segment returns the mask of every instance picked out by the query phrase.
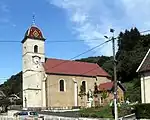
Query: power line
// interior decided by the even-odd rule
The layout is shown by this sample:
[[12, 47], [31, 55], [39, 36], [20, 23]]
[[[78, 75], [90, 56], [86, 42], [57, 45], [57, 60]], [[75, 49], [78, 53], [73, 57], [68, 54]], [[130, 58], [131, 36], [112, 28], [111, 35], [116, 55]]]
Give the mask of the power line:
[[[48, 42], [53, 43], [59, 43], [60, 42], [61, 43], [66, 42], [64, 43], [71, 42], [82, 42], [89, 41], [87, 42], [97, 41], [101, 39], [105, 39], [103, 38], [97, 38], [93, 39], [77, 39], [63, 40], [53, 40], [55, 41], [48, 40], [44, 41], [46, 42], [50, 43]], [[2, 42], [5, 43], [6, 42], [7, 43], [11, 42], [12, 43], [21, 43], [21, 41], [11, 40], [0, 40], [1, 44]], [[140, 33], [150, 32], [150, 30], [143, 30], [145, 31], [141, 31]]]
[[[51, 69], [57, 67], [62, 64], [69, 62], [71, 61], [69, 60], [72, 60], [76, 58], [89, 52], [107, 43], [112, 40], [108, 40], [92, 48], [87, 50], [87, 51], [81, 53], [73, 57], [68, 60], [67, 60], [55, 65], [56, 66], [51, 67]], [[33, 74], [25, 77], [30, 77], [35, 75], [39, 73], [37, 73]], [[8, 80], [10, 78], [6, 79], [0, 78], [0, 80]], [[43, 71], [36, 71], [39, 72], [45, 72]]]
[[[68, 60], [70, 60], [75, 59], [76, 58], [88, 52], [93, 50], [94, 49], [95, 49], [108, 42], [112, 40], [109, 40], [105, 42], [90, 49], [74, 57]], [[52, 67], [53, 68], [54, 68], [64, 63], [69, 62], [71, 61], [65, 61], [63, 62], [58, 64]], [[49, 42], [72, 42], [70, 41], [46, 41]], [[0, 41], [1, 42], [22, 42], [20, 41]], [[139, 33], [149, 32], [150, 30], [144, 30], [146, 31], [142, 31]], [[86, 39], [89, 40], [101, 40], [99, 39]], [[5, 79], [1, 78], [0, 79], [1, 80], [8, 80], [9, 78], [8, 79], [4, 78]], [[85, 40], [75, 40], [78, 41], [87, 41]], [[76, 41], [71, 41], [74, 42]], [[84, 74], [85, 74], [85, 73], [84, 72]], [[31, 76], [32, 76], [32, 75], [31, 74]]]
[[[72, 60], [78, 57], [91, 51], [101, 46], [110, 41], [112, 40], [108, 40], [104, 42], [86, 51], [77, 55], [76, 56], [71, 58], [68, 60], [67, 60], [55, 65], [56, 66], [51, 67], [51, 69], [52, 69], [61, 65], [62, 64], [69, 62], [71, 61], [69, 60]], [[29, 76], [30, 77], [36, 74], [39, 74], [37, 73], [34, 74]], [[43, 72], [42, 70], [41, 72]], [[27, 75], [26, 77], [28, 77]]]
[[146, 31], [141, 31], [140, 33], [150, 32], [150, 30], [144, 30]]
[[90, 42], [97, 41], [105, 38], [98, 38], [96, 39], [83, 39], [71, 40], [61, 40], [49, 41], [45, 41], [48, 42], [53, 42], [51, 43], [55, 42], [53, 43], [57, 42], [55, 43], [60, 42], [83, 42], [87, 41]]
[[[100, 68], [99, 66], [88, 71], [86, 71], [86, 72], [82, 73], [83, 75], [89, 72], [90, 72], [97, 69]], [[46, 87], [55, 86], [55, 85], [58, 85], [58, 83], [55, 83], [55, 84], [51, 84]], [[111, 40], [106, 41], [106, 42], [102, 43], [101, 45], [103, 45], [104, 43], [106, 43], [112, 40]], [[23, 92], [23, 90], [19, 91], [18, 93], [15, 94], [20, 94], [20, 92]], [[29, 77], [39, 73], [35, 73], [35, 74], [26, 77]], [[97, 46], [93, 47], [92, 49], [97, 48]], [[41, 72], [44, 72], [44, 71], [41, 71]], [[79, 55], [81, 55], [82, 53], [80, 54]], [[84, 51], [83, 53], [85, 53]], [[69, 62], [69, 61], [66, 61]], [[91, 49], [90, 49], [91, 50]], [[78, 55], [77, 55], [78, 56]], [[75, 57], [74, 57], [75, 58]]]
[[[82, 42], [89, 41], [87, 42], [97, 41], [105, 38], [98, 38], [96, 39], [78, 39], [74, 40], [76, 39], [72, 40], [74, 39], [70, 40], [72, 39], [68, 40], [53, 40], [55, 41], [48, 40], [44, 41], [48, 43], [50, 42], [51, 43], [59, 43], [60, 42], [61, 43], [66, 42], [64, 43], [71, 42]], [[0, 42], [7, 43], [11, 42], [12, 43], [21, 43], [21, 41], [9, 40], [0, 40]]]
[[[76, 57], [72, 57], [71, 59], [68, 60], [72, 60], [84, 54], [93, 50], [97, 48], [110, 41], [112, 40], [108, 40], [104, 42], [86, 51], [80, 54], [75, 56]], [[71, 62], [69, 61], [65, 61], [63, 62], [62, 62], [52, 67], [51, 68], [51, 69], [56, 67], [67, 62]]]
[[[99, 64], [98, 66], [90, 70], [83, 72], [82, 75], [86, 75], [84, 74], [88, 73], [92, 71], [100, 68]], [[51, 84], [46, 87], [48, 87], [56, 85], [58, 85], [58, 83], [54, 83], [56, 84]], [[28, 77], [32, 76], [31, 74], [30, 76], [26, 76]], [[108, 42], [110, 41], [105, 41]], [[38, 74], [37, 72], [36, 74]], [[35, 75], [34, 73], [33, 75]], [[67, 60], [67, 62], [68, 62], [68, 61]], [[70, 62], [70, 61], [69, 60], [69, 62]], [[97, 62], [98, 62], [98, 61], [97, 60]], [[76, 77], [76, 76], [75, 75], [75, 77]], [[92, 77], [93, 77], [93, 76], [92, 75]]]

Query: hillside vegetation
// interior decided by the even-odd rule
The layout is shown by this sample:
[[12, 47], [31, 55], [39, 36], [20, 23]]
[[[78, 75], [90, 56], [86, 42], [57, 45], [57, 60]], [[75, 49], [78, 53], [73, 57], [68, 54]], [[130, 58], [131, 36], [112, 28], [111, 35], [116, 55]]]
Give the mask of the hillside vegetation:
[[[132, 101], [140, 101], [140, 82], [138, 73], [136, 73], [136, 70], [140, 64], [140, 63], [148, 50], [150, 47], [150, 35], [141, 35], [137, 28], [133, 28], [129, 30], [125, 30], [125, 32], [120, 32], [119, 36], [118, 37], [118, 50], [116, 55], [117, 63], [117, 79], [122, 82], [125, 86], [126, 90], [126, 97], [130, 99]], [[13, 93], [18, 94], [21, 96], [22, 86], [22, 72], [19, 73], [15, 75], [14, 75], [0, 86], [0, 90], [3, 90], [6, 95], [9, 95]], [[81, 61], [86, 62], [96, 63], [100, 66], [112, 76], [113, 76], [113, 59], [112, 57], [104, 56], [95, 56], [97, 57], [93, 57], [83, 58], [79, 60], [75, 60], [77, 61]]]

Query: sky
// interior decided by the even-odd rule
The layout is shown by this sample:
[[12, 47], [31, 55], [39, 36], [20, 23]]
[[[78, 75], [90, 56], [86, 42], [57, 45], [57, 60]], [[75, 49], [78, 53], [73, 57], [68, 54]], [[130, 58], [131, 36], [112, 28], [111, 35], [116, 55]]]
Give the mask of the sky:
[[[21, 40], [23, 39], [25, 32], [32, 24], [32, 17], [35, 13], [35, 22], [37, 26], [41, 29], [47, 41], [71, 41], [69, 42], [45, 42], [45, 48], [46, 56], [50, 58], [69, 59], [81, 53], [106, 41], [104, 37], [106, 35], [110, 37], [113, 35], [109, 31], [110, 27], [111, 28], [115, 29], [115, 36], [117, 36], [120, 31], [124, 31], [125, 29], [129, 29], [133, 27], [137, 27], [141, 31], [150, 29], [150, 0], [112, 0], [1, 0], [0, 3], [0, 53], [1, 57], [0, 68], [0, 83], [3, 83], [6, 79], [22, 70], [22, 47]], [[111, 43], [108, 43], [96, 49], [81, 56], [76, 59], [92, 56], [105, 55], [109, 56], [113, 54], [112, 53]], [[19, 42], [1, 42], [3, 41], [21, 41]], [[79, 42], [78, 40], [84, 40]]]

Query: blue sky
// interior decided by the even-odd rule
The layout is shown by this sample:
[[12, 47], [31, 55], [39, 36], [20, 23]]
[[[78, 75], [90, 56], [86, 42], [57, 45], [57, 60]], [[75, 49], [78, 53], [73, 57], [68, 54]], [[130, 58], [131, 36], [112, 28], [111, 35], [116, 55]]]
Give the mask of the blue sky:
[[[81, 39], [86, 40], [81, 42], [55, 43], [48, 42], [45, 47], [47, 57], [67, 59], [71, 58], [99, 44], [105, 41], [103, 36], [106, 35], [110, 36], [109, 29], [114, 28], [116, 32], [115, 34], [116, 36], [119, 32], [136, 26], [140, 31], [146, 30], [150, 28], [150, 14], [149, 10], [150, 0], [135, 0], [137, 1], [129, 0], [67, 0], [14, 0], [0, 0], [0, 32], [1, 34], [0, 41], [20, 41], [23, 39], [25, 31], [31, 26], [32, 22], [32, 16], [35, 12], [36, 25], [42, 30], [44, 35], [48, 41], [53, 40], [51, 41], [77, 40]], [[0, 82], [1, 84], [5, 79], [2, 78], [8, 78], [12, 75], [22, 70], [22, 47], [21, 43], [4, 43], [0, 42], [0, 52], [1, 56], [0, 69]], [[82, 56], [80, 58], [84, 57], [100, 55], [111, 55], [111, 44], [107, 44], [102, 47], [97, 49]], [[96, 41], [90, 39], [100, 39]]]

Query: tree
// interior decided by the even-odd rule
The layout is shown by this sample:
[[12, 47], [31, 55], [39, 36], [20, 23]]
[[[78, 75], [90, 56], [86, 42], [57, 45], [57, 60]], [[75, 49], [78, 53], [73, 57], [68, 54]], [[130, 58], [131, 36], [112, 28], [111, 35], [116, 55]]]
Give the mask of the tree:
[[108, 96], [108, 92], [107, 91], [103, 89], [102, 93], [101, 91], [101, 96], [103, 100], [104, 103], [105, 101]]
[[125, 99], [129, 99], [130, 102], [137, 102], [135, 101], [141, 102], [141, 94], [140, 96], [141, 92], [140, 94], [141, 90], [140, 83], [140, 79], [134, 79], [134, 80], [127, 83], [124, 83], [126, 87], [125, 98]]
[[84, 62], [95, 63], [99, 65], [101, 67], [112, 76], [113, 74], [113, 57], [103, 56], [95, 56], [97, 57], [92, 57], [84, 58], [76, 60], [77, 61]]
[[[145, 55], [150, 45], [145, 39], [145, 36], [147, 39], [147, 35], [144, 36], [140, 35], [139, 30], [138, 32], [137, 28], [133, 28], [129, 31], [127, 30], [125, 30], [124, 34], [122, 31], [119, 35], [118, 44], [118, 50], [116, 55], [117, 63], [117, 75], [118, 80], [119, 80], [123, 82], [131, 81], [132, 80], [138, 76], [136, 72], [136, 70], [140, 64], [140, 63]], [[146, 45], [145, 43], [146, 41]]]
[[9, 106], [11, 104], [9, 99], [6, 97], [0, 100], [0, 106]]
[[81, 84], [79, 94], [77, 95], [79, 95], [82, 100], [83, 98], [86, 94], [85, 89], [84, 91], [84, 86], [82, 85]]
[[17, 95], [21, 98], [22, 98], [22, 72], [17, 73], [16, 75], [12, 75], [9, 79], [2, 84], [0, 86], [0, 90], [2, 90], [6, 96], [8, 96], [12, 94], [16, 94]]
[[109, 73], [109, 74], [113, 79], [113, 57], [110, 57], [110, 59], [104, 62], [102, 66], [101, 66], [105, 71]]
[[98, 94], [98, 87], [96, 81], [94, 84], [94, 95]]

